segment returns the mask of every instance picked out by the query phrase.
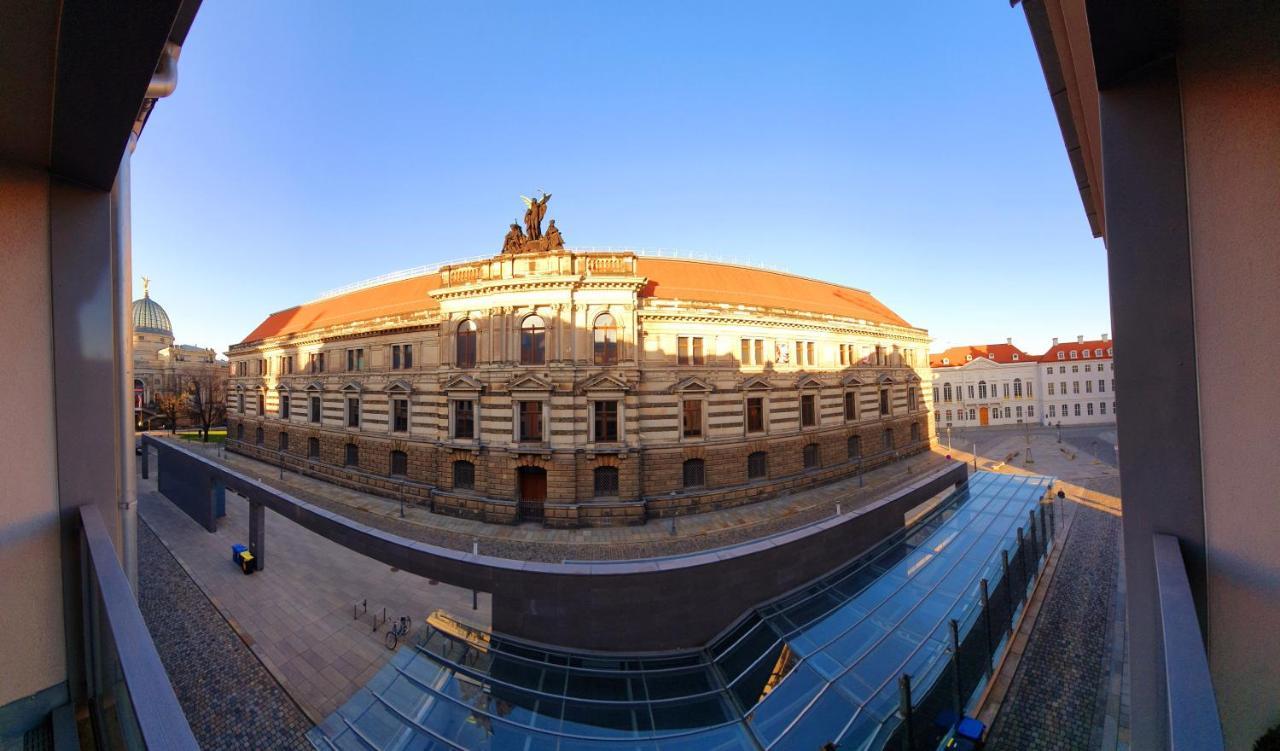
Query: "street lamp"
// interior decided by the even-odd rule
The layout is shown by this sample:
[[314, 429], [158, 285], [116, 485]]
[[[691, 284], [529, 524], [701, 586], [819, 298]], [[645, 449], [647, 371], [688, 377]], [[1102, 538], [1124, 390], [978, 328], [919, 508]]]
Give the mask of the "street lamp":
[[951, 429], [952, 431], [951, 425], [948, 424], [946, 428], [947, 436], [947, 441], [948, 453], [952, 452], [952, 444]]

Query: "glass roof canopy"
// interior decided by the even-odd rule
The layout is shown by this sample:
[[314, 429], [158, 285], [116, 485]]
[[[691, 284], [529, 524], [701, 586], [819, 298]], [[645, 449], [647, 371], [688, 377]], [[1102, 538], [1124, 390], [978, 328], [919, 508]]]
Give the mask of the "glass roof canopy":
[[815, 749], [832, 740], [843, 750], [881, 747], [898, 723], [898, 677], [909, 673], [915, 686], [929, 686], [947, 663], [951, 618], [967, 633], [980, 612], [978, 580], [998, 578], [1000, 555], [1052, 484], [1052, 479], [977, 472], [923, 521], [831, 575], [757, 609], [703, 650], [657, 655], [622, 655], [560, 651], [433, 620], [415, 646], [403, 647], [367, 685], [308, 735], [314, 746], [324, 749], [509, 749], [535, 750], [622, 749], [713, 751], [733, 749]]

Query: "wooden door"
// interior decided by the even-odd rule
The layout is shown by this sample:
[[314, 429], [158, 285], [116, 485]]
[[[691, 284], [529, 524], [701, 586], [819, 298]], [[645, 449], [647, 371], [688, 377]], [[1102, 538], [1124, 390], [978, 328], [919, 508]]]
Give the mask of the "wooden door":
[[980, 425], [985, 426], [989, 424], [989, 409], [986, 407], [981, 407], [979, 410], [979, 415]]
[[521, 467], [518, 471], [519, 508], [521, 519], [539, 521], [543, 519], [543, 506], [546, 499], [547, 489], [546, 471], [538, 467]]

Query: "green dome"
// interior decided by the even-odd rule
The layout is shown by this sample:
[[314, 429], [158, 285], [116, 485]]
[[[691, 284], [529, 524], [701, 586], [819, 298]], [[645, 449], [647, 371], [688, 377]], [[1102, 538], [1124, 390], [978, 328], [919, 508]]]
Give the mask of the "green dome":
[[132, 318], [135, 333], [148, 333], [159, 334], [172, 337], [173, 335], [170, 319], [164, 309], [149, 297], [146, 293], [143, 298], [132, 302]]

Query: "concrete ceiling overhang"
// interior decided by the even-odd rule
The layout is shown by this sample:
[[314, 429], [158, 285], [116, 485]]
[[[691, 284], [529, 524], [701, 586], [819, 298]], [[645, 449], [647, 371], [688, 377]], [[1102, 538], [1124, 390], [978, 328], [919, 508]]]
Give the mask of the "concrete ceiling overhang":
[[50, 171], [61, 178], [103, 190], [110, 190], [131, 131], [143, 107], [147, 89], [167, 42], [183, 44], [199, 5], [199, 0], [151, 0], [145, 4], [120, 0], [67, 0], [61, 3], [38, 0], [3, 0], [0, 29], [0, 146], [0, 160]]

